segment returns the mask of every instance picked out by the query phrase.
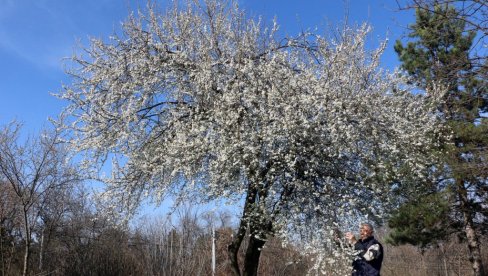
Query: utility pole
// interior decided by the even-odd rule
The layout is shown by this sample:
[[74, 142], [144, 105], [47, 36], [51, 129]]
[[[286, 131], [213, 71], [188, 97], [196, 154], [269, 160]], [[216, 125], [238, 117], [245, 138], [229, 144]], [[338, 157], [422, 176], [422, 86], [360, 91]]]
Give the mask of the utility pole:
[[212, 224], [212, 257], [212, 276], [215, 276], [216, 261], [215, 246], [215, 230], [213, 222]]

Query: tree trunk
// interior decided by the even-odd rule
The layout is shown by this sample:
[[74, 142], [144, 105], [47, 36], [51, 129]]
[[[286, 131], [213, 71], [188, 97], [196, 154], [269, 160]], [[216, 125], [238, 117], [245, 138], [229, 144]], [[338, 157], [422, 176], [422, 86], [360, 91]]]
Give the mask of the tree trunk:
[[23, 264], [23, 271], [22, 275], [25, 276], [28, 274], [28, 262], [30, 254], [30, 232], [27, 214], [27, 210], [24, 208], [23, 212], [24, 220], [25, 241], [25, 248]]
[[240, 246], [242, 242], [242, 239], [244, 235], [239, 234], [240, 230], [238, 230], [238, 233], [234, 239], [231, 244], [228, 245], [228, 255], [230, 260], [231, 270], [233, 275], [236, 276], [240, 276], [240, 270], [238, 262], [238, 251]]
[[1, 258], [0, 258], [2, 269], [2, 274], [0, 275], [4, 276], [5, 274], [4, 261], [4, 257], [3, 240], [3, 228], [0, 224], [0, 254]]
[[248, 221], [247, 221], [249, 214], [250, 210], [256, 199], [257, 192], [256, 189], [251, 187], [251, 184], [248, 188], [248, 191], [243, 209], [243, 213], [241, 218], [239, 227], [235, 236], [231, 243], [228, 246], [228, 254], [230, 261], [232, 274], [235, 276], [239, 276], [241, 275], [239, 266], [238, 261], [238, 252], [244, 237], [248, 228]]
[[473, 276], [484, 276], [485, 274], [481, 256], [479, 240], [476, 232], [474, 228], [473, 217], [473, 211], [469, 203], [467, 191], [462, 180], [458, 180], [458, 191], [460, 203], [461, 210], [463, 214], [464, 224], [464, 229], [466, 237], [468, 242], [469, 256], [469, 260], [471, 263], [473, 271]]
[[472, 217], [468, 216], [471, 214], [464, 213], [465, 231], [466, 236], [468, 241], [469, 255], [469, 259], [472, 265], [473, 271], [473, 276], [483, 276], [485, 275], [480, 252], [480, 246], [477, 235], [473, 227]]
[[246, 251], [244, 263], [244, 267], [243, 276], [256, 276], [258, 271], [260, 255], [263, 247], [265, 243], [265, 241], [257, 238], [253, 235], [251, 235], [248, 246]]
[[247, 223], [245, 218], [246, 214], [246, 209], [248, 209], [248, 205], [247, 207], [248, 202], [246, 201], [243, 213], [243, 218], [241, 218], [240, 224], [236, 234], [234, 238], [230, 244], [228, 246], [228, 254], [230, 261], [232, 274], [235, 276], [239, 276], [241, 275], [239, 266], [238, 261], [238, 252], [247, 229]]
[[44, 245], [44, 237], [45, 239], [44, 228], [41, 233], [41, 237], [39, 253], [39, 272], [42, 272], [43, 267], [43, 263]]

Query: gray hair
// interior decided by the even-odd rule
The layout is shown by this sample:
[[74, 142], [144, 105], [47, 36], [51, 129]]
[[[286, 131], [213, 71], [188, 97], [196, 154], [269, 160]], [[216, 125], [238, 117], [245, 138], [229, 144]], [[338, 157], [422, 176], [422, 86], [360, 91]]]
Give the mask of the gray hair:
[[360, 226], [363, 227], [367, 227], [372, 231], [370, 232], [374, 232], [374, 226], [373, 228], [372, 224], [365, 222], [363, 224], [362, 222]]

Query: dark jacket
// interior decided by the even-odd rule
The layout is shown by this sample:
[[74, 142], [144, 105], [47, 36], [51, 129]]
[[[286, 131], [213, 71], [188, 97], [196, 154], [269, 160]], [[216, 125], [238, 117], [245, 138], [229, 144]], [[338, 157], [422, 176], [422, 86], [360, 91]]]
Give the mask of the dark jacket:
[[359, 251], [358, 257], [353, 263], [353, 276], [379, 276], [384, 254], [383, 253], [383, 246], [372, 236], [364, 240], [358, 240], [354, 246], [355, 250]]

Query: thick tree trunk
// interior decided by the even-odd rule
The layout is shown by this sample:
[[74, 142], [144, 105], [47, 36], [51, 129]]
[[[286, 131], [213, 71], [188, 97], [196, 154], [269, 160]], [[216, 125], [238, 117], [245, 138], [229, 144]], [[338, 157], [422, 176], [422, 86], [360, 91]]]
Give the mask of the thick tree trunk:
[[259, 263], [259, 262], [261, 251], [265, 243], [265, 241], [258, 239], [253, 235], [251, 235], [248, 246], [246, 251], [244, 263], [244, 267], [243, 276], [256, 276], [258, 271]]
[[480, 247], [479, 241], [476, 233], [472, 226], [472, 221], [466, 221], [466, 213], [465, 215], [465, 231], [468, 242], [469, 254], [469, 259], [472, 265], [473, 272], [473, 276], [484, 276], [485, 274], [481, 256]]
[[235, 276], [239, 276], [241, 275], [239, 266], [238, 261], [238, 251], [242, 242], [245, 232], [245, 227], [244, 230], [244, 234], [241, 234], [241, 228], [240, 226], [237, 234], [232, 242], [228, 247], [228, 254], [230, 261], [232, 274]]
[[228, 246], [228, 254], [230, 261], [232, 274], [235, 276], [240, 276], [241, 274], [239, 265], [238, 260], [238, 252], [248, 227], [248, 221], [247, 221], [249, 214], [250, 210], [256, 199], [257, 194], [256, 189], [249, 187], [244, 206], [243, 213], [241, 218], [239, 227], [235, 236], [231, 243]]
[[464, 229], [468, 244], [469, 254], [469, 259], [471, 263], [473, 271], [473, 276], [484, 276], [485, 274], [481, 256], [480, 245], [478, 237], [474, 227], [473, 218], [473, 210], [469, 204], [469, 201], [467, 191], [462, 180], [458, 180], [458, 192], [460, 201], [460, 205], [464, 220]]

